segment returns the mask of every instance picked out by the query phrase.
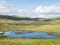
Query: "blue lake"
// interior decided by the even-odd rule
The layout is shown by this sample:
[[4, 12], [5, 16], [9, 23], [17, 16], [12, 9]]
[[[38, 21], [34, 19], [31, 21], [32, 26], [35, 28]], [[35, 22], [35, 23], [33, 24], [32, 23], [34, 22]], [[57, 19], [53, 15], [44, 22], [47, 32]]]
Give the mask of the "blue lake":
[[55, 34], [48, 35], [48, 33], [44, 32], [34, 32], [22, 31], [7, 31], [9, 32], [5, 32], [4, 35], [5, 36], [11, 38], [45, 38], [43, 39], [52, 38], [57, 38], [59, 37]]

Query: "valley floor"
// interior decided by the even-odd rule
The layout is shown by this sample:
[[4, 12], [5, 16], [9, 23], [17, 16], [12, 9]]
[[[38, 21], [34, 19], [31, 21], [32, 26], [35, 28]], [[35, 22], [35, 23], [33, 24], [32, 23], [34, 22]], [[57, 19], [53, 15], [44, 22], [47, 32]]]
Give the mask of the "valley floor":
[[[54, 21], [51, 21], [51, 24], [44, 24], [44, 25], [39, 25], [39, 23], [38, 23], [35, 25], [35, 24], [33, 24], [31, 25], [31, 24], [19, 24], [19, 23], [18, 24], [14, 22], [14, 23], [7, 23], [8, 22], [3, 20], [1, 22], [3, 22], [3, 23], [0, 23], [0, 33], [1, 31], [9, 31], [10, 30], [11, 31], [11, 30], [27, 30], [27, 31], [48, 32], [48, 33], [55, 32], [55, 33], [60, 36], [60, 20], [59, 21], [55, 21], [55, 22]], [[26, 39], [24, 38], [22, 39], [22, 38], [0, 38], [0, 45], [60, 45], [60, 38], [57, 39]], [[11, 20], [10, 22], [12, 22]], [[4, 22], [3, 21], [4, 21]], [[6, 23], [5, 22], [6, 22]], [[49, 22], [50, 23], [50, 22]], [[59, 23], [58, 22], [59, 22]]]
[[14, 38], [3, 38], [5, 39], [0, 39], [0, 45], [60, 45], [60, 39], [26, 39], [16, 38], [12, 39]]

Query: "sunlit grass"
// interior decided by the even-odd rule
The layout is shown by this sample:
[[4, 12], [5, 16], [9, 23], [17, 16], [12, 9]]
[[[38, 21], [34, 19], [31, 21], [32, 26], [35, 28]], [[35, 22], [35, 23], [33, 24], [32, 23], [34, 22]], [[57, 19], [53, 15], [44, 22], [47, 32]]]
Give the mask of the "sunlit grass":
[[16, 38], [12, 39], [14, 38], [10, 39], [12, 38], [5, 38], [0, 40], [0, 45], [60, 45], [60, 39], [28, 39]]
[[[28, 24], [27, 22], [29, 22], [28, 20], [27, 22], [23, 23], [21, 21], [9, 20], [9, 19], [0, 19], [0, 31], [7, 31], [7, 30], [28, 30], [28, 31], [45, 31], [45, 32], [50, 32], [53, 31], [53, 32], [60, 32], [60, 19], [55, 19], [55, 20], [52, 20], [52, 19], [50, 21], [44, 21], [40, 23], [38, 20], [36, 24], [34, 22], [33, 24]], [[42, 24], [43, 22], [44, 24]], [[31, 22], [31, 21], [30, 22]], [[26, 24], [25, 23], [26, 23]]]
[[60, 25], [42, 25], [38, 26], [34, 25], [2, 25], [1, 27], [0, 25], [0, 29], [1, 31], [12, 30], [22, 30], [35, 31], [41, 31], [50, 32], [54, 31], [52, 32], [60, 32]]
[[[53, 32], [58, 33], [56, 34], [60, 35], [60, 20], [52, 20], [48, 22], [45, 22], [47, 23], [43, 25], [39, 23], [35, 24], [25, 24], [18, 22], [20, 21], [15, 21], [6, 19], [2, 20], [1, 18], [0, 23], [0, 31], [4, 31], [15, 30], [25, 30], [32, 31], [45, 32], [49, 32], [47, 33]], [[30, 39], [16, 38], [8, 38], [4, 37], [6, 38], [0, 38], [0, 45], [60, 45], [60, 38], [58, 39]], [[43, 23], [44, 23], [44, 22], [43, 21]], [[2, 35], [2, 37], [3, 37], [3, 36]]]

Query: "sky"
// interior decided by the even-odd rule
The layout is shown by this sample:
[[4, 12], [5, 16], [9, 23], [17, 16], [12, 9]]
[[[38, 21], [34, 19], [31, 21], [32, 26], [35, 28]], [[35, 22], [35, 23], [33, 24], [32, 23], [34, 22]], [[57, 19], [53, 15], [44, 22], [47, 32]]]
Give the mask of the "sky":
[[60, 17], [60, 0], [0, 0], [0, 14], [5, 15], [17, 16], [30, 17], [35, 18], [36, 17], [47, 18]]

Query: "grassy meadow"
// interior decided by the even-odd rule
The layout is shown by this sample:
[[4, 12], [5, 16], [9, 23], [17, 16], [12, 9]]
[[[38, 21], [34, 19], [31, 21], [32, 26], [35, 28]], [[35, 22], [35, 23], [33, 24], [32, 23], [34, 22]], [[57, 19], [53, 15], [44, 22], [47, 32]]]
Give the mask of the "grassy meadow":
[[0, 39], [0, 45], [60, 45], [60, 39], [28, 39], [16, 38], [17, 39], [13, 38], [2, 38], [4, 39]]
[[[41, 22], [37, 21], [36, 23], [35, 20], [34, 23], [30, 23], [30, 22], [34, 22], [33, 21], [29, 21], [25, 22], [18, 21], [6, 19], [0, 19], [0, 31], [4, 31], [2, 32], [6, 31], [13, 30], [23, 30], [34, 31], [41, 32], [45, 32], [49, 33], [54, 32], [58, 35], [60, 36], [60, 19], [56, 19], [48, 21], [44, 20], [46, 21]], [[0, 45], [60, 45], [60, 38], [56, 39], [29, 39], [23, 38], [25, 39], [21, 38], [9, 38], [3, 37], [5, 38], [0, 38]]]

